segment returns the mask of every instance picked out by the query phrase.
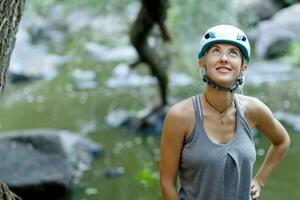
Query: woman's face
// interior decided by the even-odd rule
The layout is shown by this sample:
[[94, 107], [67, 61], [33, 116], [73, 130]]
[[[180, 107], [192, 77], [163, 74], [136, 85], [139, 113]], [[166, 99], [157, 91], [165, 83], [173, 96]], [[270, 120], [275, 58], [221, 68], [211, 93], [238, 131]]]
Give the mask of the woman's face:
[[242, 53], [239, 48], [231, 44], [219, 43], [220, 44], [215, 44], [210, 47], [207, 51], [204, 57], [204, 66], [202, 63], [201, 67], [204, 68], [206, 63], [209, 78], [216, 83], [224, 87], [230, 87], [235, 82], [239, 75], [242, 70], [242, 74], [245, 69], [242, 69], [241, 70], [243, 59]]

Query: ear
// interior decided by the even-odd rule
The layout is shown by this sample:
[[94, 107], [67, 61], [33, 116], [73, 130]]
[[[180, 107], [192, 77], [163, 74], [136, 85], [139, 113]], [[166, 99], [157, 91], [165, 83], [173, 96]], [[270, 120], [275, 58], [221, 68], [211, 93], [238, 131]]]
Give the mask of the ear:
[[198, 60], [198, 63], [201, 71], [205, 71], [205, 63], [203, 59], [204, 58], [202, 58]]
[[248, 66], [246, 63], [244, 63], [241, 68], [241, 72], [244, 76], [246, 74]]

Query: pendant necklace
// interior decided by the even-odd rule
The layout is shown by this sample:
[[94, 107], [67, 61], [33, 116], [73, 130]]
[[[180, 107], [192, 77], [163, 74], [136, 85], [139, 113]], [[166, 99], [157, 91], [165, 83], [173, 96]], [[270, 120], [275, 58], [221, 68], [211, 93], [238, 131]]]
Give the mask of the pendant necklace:
[[222, 125], [224, 125], [224, 115], [225, 117], [224, 112], [230, 107], [231, 107], [233, 100], [232, 101], [229, 105], [222, 110], [219, 110], [213, 103], [209, 101], [206, 95], [206, 93], [204, 93], [204, 96], [207, 103], [214, 109], [219, 113], [219, 117]]

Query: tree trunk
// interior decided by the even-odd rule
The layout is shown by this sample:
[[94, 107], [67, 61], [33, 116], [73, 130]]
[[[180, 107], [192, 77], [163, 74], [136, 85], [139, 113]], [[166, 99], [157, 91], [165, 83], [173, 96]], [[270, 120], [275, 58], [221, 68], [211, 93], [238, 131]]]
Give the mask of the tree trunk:
[[136, 49], [139, 55], [139, 60], [131, 66], [135, 66], [138, 62], [142, 62], [146, 63], [150, 70], [152, 75], [157, 78], [160, 94], [161, 103], [160, 101], [161, 107], [167, 104], [168, 81], [167, 70], [167, 66], [165, 66], [166, 62], [163, 62], [156, 53], [155, 49], [151, 48], [148, 43], [148, 38], [154, 25], [157, 24], [160, 29], [162, 37], [165, 41], [171, 41], [171, 37], [164, 23], [167, 8], [169, 3], [168, 0], [141, 0], [142, 4], [140, 11], [132, 27], [130, 34], [131, 43]]
[[22, 17], [24, 9], [25, 0], [0, 0], [0, 94], [4, 93], [3, 92], [6, 81], [8, 66], [9, 68], [10, 58], [15, 44], [16, 36], [16, 35], [21, 17]]
[[[4, 89], [5, 84], [7, 75], [7, 70], [9, 66], [10, 58], [15, 44], [16, 36], [20, 20], [23, 14], [24, 8], [25, 0], [0, 0], [0, 94], [2, 94]], [[0, 200], [17, 200], [21, 199], [11, 192], [5, 184], [0, 181]]]

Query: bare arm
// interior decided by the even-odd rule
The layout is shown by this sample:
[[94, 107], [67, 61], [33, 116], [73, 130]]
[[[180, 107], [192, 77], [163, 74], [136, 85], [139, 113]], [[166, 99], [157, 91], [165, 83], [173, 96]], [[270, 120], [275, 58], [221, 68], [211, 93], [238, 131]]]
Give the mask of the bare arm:
[[160, 182], [162, 195], [164, 200], [179, 200], [179, 197], [176, 186], [179, 165], [181, 152], [186, 132], [186, 120], [181, 111], [178, 107], [172, 107], [168, 113], [165, 119], [162, 136], [161, 143], [160, 166]]
[[270, 109], [260, 101], [256, 99], [252, 101], [253, 114], [251, 114], [253, 118], [255, 123], [255, 127], [262, 131], [272, 143], [265, 158], [263, 163], [255, 176], [253, 180], [252, 193], [253, 191], [253, 199], [258, 198], [260, 191], [261, 187], [263, 187], [271, 173], [281, 161], [288, 149], [290, 143], [290, 139], [287, 132], [280, 122], [276, 119], [274, 117]]

